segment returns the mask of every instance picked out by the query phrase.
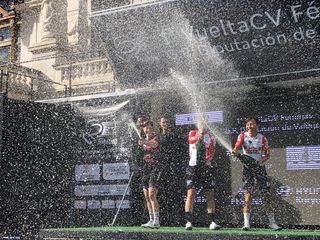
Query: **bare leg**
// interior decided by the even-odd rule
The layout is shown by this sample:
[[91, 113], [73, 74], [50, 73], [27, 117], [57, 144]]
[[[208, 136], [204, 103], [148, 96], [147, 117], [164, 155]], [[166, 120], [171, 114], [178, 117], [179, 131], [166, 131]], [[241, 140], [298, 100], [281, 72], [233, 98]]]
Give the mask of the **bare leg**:
[[244, 202], [243, 213], [250, 213], [251, 204], [252, 196], [252, 189], [247, 189], [249, 190], [245, 190], [244, 195]]
[[215, 205], [214, 196], [214, 192], [215, 191], [211, 190], [207, 192], [206, 191], [207, 205], [207, 212], [210, 213], [214, 213], [215, 211]]
[[185, 212], [188, 212], [192, 213], [193, 211], [193, 207], [196, 194], [196, 190], [192, 188], [187, 190], [187, 197], [185, 205]]
[[187, 197], [185, 205], [186, 222], [186, 230], [192, 230], [192, 225], [193, 217], [192, 219], [193, 207], [196, 195], [196, 190], [193, 188], [191, 188], [187, 190]]
[[160, 208], [157, 198], [158, 191], [157, 189], [153, 187], [149, 187], [149, 190], [148, 188], [150, 202], [151, 204], [152, 212], [159, 212]]
[[149, 215], [149, 220], [146, 224], [142, 224], [142, 227], [150, 227], [150, 222], [151, 224], [154, 220], [154, 216], [151, 202], [149, 197], [149, 193], [148, 189], [146, 189], [144, 188], [143, 190], [145, 201]]
[[243, 209], [244, 221], [244, 225], [243, 229], [246, 230], [248, 230], [250, 227], [250, 212], [252, 196], [252, 189], [247, 189], [249, 190], [245, 190], [244, 195], [244, 205]]
[[157, 199], [157, 196], [158, 192], [157, 188], [153, 187], [149, 187], [149, 197], [151, 204], [152, 209], [154, 218], [153, 227], [160, 227], [159, 213], [160, 209], [159, 203]]
[[151, 202], [149, 197], [149, 193], [148, 189], [143, 189], [144, 196], [146, 201], [147, 208], [149, 213], [152, 213], [153, 212]]
[[220, 229], [220, 227], [219, 225], [215, 223], [214, 215], [215, 211], [214, 190], [210, 190], [206, 192], [207, 203], [207, 207], [208, 217], [210, 221], [210, 226], [208, 227], [212, 230], [216, 230]]

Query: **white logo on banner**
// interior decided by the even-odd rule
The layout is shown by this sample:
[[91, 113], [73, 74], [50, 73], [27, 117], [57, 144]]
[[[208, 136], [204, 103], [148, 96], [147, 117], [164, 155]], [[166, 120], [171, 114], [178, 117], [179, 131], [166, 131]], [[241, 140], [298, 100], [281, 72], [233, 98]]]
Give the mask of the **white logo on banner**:
[[104, 163], [103, 166], [103, 179], [108, 180], [116, 180], [129, 179], [130, 168], [128, 163]]
[[[87, 185], [80, 186], [76, 186], [75, 189], [75, 195], [78, 196], [122, 196], [124, 193], [127, 187], [127, 185], [126, 184], [123, 184], [119, 185], [91, 185], [85, 186]], [[126, 195], [129, 195], [130, 193], [130, 187], [126, 193]]]
[[76, 165], [75, 168], [75, 175], [76, 181], [95, 181], [100, 180], [100, 168], [99, 164], [85, 164], [83, 165]]

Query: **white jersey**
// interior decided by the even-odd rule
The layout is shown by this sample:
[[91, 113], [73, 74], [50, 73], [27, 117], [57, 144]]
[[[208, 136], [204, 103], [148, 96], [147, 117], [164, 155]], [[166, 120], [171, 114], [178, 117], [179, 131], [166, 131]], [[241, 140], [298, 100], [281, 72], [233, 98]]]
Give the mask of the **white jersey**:
[[262, 159], [264, 153], [269, 149], [268, 142], [266, 138], [263, 134], [259, 133], [254, 137], [250, 136], [248, 132], [242, 132], [238, 137], [237, 141], [235, 145], [236, 148], [242, 148], [244, 154], [249, 156], [259, 161]]
[[212, 161], [215, 151], [216, 145], [216, 141], [214, 136], [208, 133], [209, 132], [204, 133], [204, 138], [203, 140], [205, 144], [206, 153], [205, 154], [205, 159], [197, 159], [197, 142], [199, 141], [199, 137], [198, 134], [199, 130], [194, 130], [190, 131], [188, 136], [189, 148], [189, 156], [190, 154], [189, 166], [195, 166], [199, 160], [206, 161]]

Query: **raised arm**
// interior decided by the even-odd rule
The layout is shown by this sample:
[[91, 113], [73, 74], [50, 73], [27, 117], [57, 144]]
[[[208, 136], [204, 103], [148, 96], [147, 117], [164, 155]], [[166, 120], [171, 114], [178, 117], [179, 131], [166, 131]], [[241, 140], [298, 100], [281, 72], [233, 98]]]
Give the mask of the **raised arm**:
[[238, 137], [234, 147], [232, 151], [232, 155], [237, 155], [238, 152], [242, 147], [244, 140], [244, 133], [242, 132]]
[[192, 130], [194, 131], [190, 131], [188, 135], [188, 140], [189, 144], [193, 144], [197, 142], [201, 137], [201, 133], [200, 135], [199, 132], [196, 130]]

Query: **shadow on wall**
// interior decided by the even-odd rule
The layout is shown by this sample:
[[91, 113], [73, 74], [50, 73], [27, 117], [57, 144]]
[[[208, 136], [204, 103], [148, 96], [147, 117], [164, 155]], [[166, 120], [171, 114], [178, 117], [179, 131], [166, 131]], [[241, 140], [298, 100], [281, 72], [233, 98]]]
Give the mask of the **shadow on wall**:
[[[274, 208], [276, 221], [281, 225], [293, 226], [301, 224], [301, 215], [299, 210], [294, 206], [286, 201], [277, 191], [278, 188], [284, 184], [275, 179], [271, 179], [271, 193], [273, 202], [272, 204]], [[268, 220], [264, 204], [262, 204], [261, 197], [259, 190], [254, 190], [253, 194], [253, 198], [250, 216], [251, 226], [264, 226], [268, 224]], [[234, 225], [242, 226], [243, 222], [243, 216], [242, 211], [244, 195], [242, 191], [235, 196], [236, 197], [230, 201], [237, 203], [232, 206], [233, 219], [232, 221]]]

